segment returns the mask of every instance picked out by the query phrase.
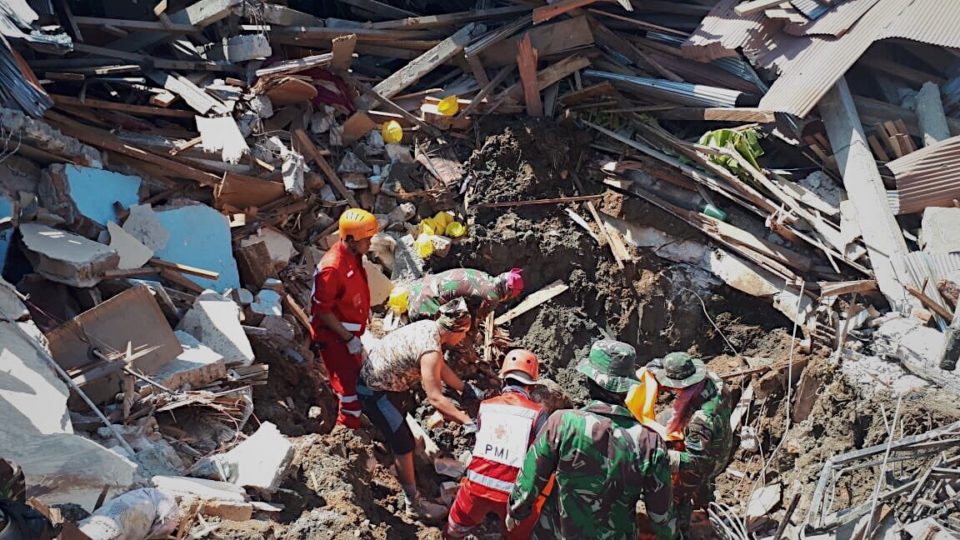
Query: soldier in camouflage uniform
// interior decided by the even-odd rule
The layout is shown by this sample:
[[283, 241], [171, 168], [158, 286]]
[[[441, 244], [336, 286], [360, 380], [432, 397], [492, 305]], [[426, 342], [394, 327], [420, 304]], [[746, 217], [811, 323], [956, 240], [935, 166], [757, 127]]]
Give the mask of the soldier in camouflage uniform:
[[529, 516], [542, 493], [549, 491], [532, 536], [537, 539], [580, 538], [635, 540], [638, 534], [636, 504], [642, 497], [653, 530], [658, 539], [676, 539], [676, 521], [672, 501], [672, 489], [667, 449], [657, 433], [639, 423], [623, 405], [625, 396], [631, 386], [638, 383], [635, 374], [636, 352], [632, 346], [618, 341], [602, 340], [593, 344], [588, 357], [576, 368], [588, 377], [588, 388], [594, 401], [579, 410], [560, 410], [553, 413], [528, 452], [510, 497], [507, 521], [508, 528]]
[[517, 267], [496, 277], [475, 269], [454, 269], [427, 276], [413, 283], [410, 288], [407, 314], [411, 322], [428, 318], [435, 318], [441, 306], [454, 299], [463, 298], [475, 321], [482, 322], [490, 312], [503, 302], [516, 297], [523, 291], [523, 280]]
[[678, 394], [673, 413], [667, 424], [667, 433], [682, 431], [684, 436], [680, 450], [670, 450], [671, 466], [675, 474], [674, 501], [677, 508], [680, 528], [684, 529], [689, 526], [694, 506], [702, 507], [712, 501], [716, 477], [726, 468], [732, 448], [733, 436], [730, 424], [731, 410], [723, 395], [723, 381], [715, 374], [708, 371], [702, 360], [691, 358], [687, 353], [675, 352], [649, 363], [648, 367], [656, 378], [659, 386]]

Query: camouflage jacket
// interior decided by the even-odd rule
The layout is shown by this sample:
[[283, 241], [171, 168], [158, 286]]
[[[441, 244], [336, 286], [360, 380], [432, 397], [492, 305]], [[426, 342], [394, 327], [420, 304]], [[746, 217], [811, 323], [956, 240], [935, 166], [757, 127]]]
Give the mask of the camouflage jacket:
[[553, 413], [529, 450], [510, 497], [509, 514], [519, 520], [530, 515], [537, 500], [555, 473], [555, 480], [532, 536], [541, 539], [582, 538], [635, 540], [638, 536], [636, 504], [642, 497], [657, 539], [672, 539], [676, 537], [676, 518], [672, 501], [672, 489], [668, 455], [663, 442], [655, 432], [640, 425], [625, 407], [594, 401], [582, 409], [557, 411]]
[[496, 277], [475, 269], [454, 269], [427, 276], [411, 285], [408, 309], [408, 316], [411, 321], [435, 317], [442, 305], [457, 298], [463, 298], [476, 321], [481, 321], [507, 296], [505, 285]]
[[730, 424], [731, 409], [723, 398], [723, 382], [716, 374], [710, 373], [703, 391], [703, 404], [693, 415], [684, 430], [684, 441], [685, 449], [680, 455], [680, 471], [688, 473], [707, 479], [717, 475], [725, 468], [732, 446], [733, 436]]

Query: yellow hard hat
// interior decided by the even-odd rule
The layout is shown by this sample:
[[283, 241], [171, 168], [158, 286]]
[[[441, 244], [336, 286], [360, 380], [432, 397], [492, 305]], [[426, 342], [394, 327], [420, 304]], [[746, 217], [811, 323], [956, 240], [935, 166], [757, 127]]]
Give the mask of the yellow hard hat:
[[445, 235], [452, 238], [458, 238], [463, 236], [466, 232], [466, 227], [462, 223], [454, 221], [447, 225], [445, 231]]
[[433, 218], [433, 222], [439, 226], [441, 230], [445, 229], [448, 225], [454, 221], [454, 217], [453, 214], [447, 211], [439, 211]]
[[420, 234], [415, 241], [415, 247], [418, 255], [423, 259], [430, 257], [434, 253], [433, 234]]
[[352, 208], [347, 210], [340, 216], [338, 224], [339, 234], [341, 239], [351, 238], [356, 241], [372, 237], [377, 234], [379, 227], [376, 217], [369, 212], [358, 208]]
[[381, 134], [384, 140], [388, 144], [397, 144], [401, 142], [403, 137], [403, 130], [400, 124], [396, 120], [391, 120], [381, 125]]
[[449, 117], [456, 115], [459, 111], [458, 97], [456, 95], [452, 95], [446, 97], [439, 101], [437, 108], [438, 111], [441, 115]]

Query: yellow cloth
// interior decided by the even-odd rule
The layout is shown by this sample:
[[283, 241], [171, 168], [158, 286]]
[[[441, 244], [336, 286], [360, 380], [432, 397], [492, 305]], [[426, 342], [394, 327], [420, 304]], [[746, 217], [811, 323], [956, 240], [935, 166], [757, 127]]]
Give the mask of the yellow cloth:
[[679, 441], [684, 439], [682, 432], [667, 433], [666, 428], [656, 420], [656, 413], [655, 408], [659, 392], [659, 385], [653, 373], [646, 368], [641, 368], [637, 373], [640, 383], [632, 387], [628, 392], [625, 402], [628, 409], [641, 424], [654, 430], [666, 441]]

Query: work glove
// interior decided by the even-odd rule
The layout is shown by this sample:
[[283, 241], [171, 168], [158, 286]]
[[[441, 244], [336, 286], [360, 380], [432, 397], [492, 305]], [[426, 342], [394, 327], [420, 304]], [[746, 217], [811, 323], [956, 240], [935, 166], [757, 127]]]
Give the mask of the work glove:
[[477, 433], [479, 428], [475, 422], [471, 420], [463, 425], [463, 431], [464, 435], [469, 435]]
[[471, 400], [478, 401], [482, 400], [486, 397], [487, 393], [481, 389], [471, 382], [465, 383], [463, 392], [461, 394], [464, 400]]
[[519, 525], [519, 521], [518, 521], [509, 514], [507, 514], [505, 518], [505, 527], [507, 531], [512, 531]]
[[361, 341], [358, 337], [354, 336], [346, 343], [347, 350], [350, 354], [355, 355], [360, 354], [363, 350], [363, 346]]

